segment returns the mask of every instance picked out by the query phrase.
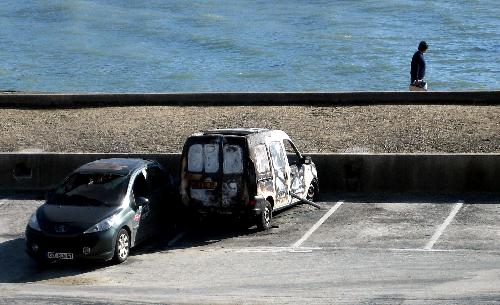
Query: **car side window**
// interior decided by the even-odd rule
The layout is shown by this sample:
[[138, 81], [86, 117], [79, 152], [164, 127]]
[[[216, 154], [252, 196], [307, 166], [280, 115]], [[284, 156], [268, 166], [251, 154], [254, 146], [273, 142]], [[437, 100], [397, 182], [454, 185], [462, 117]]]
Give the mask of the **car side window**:
[[149, 184], [150, 188], [153, 192], [161, 189], [162, 188], [168, 187], [169, 183], [168, 177], [166, 175], [159, 167], [155, 166], [147, 169], [147, 180]]
[[300, 158], [301, 156], [300, 154], [294, 146], [291, 141], [285, 139], [283, 142], [285, 147], [285, 149], [290, 166], [291, 165], [296, 165], [298, 166], [300, 162]]
[[139, 197], [143, 197], [148, 198], [150, 194], [149, 188], [146, 180], [143, 173], [141, 171], [136, 177], [133, 184], [132, 190], [135, 198]]

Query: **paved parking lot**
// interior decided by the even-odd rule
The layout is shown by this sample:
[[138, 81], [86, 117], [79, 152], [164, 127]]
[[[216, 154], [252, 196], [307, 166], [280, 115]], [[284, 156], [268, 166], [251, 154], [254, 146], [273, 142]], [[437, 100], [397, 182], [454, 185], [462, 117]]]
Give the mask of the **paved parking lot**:
[[160, 236], [135, 250], [127, 262], [121, 265], [97, 264], [55, 264], [43, 270], [37, 268], [24, 253], [23, 231], [29, 216], [43, 201], [9, 196], [0, 200], [0, 285], [0, 303], [50, 303], [85, 302], [89, 304], [110, 303], [139, 303], [143, 302], [205, 304], [333, 304], [500, 304], [500, 198], [443, 196], [438, 197], [392, 196], [360, 196], [324, 195], [321, 210], [305, 205], [294, 207], [275, 216], [273, 230], [258, 233], [254, 228], [245, 229], [220, 219], [206, 221], [198, 225]]

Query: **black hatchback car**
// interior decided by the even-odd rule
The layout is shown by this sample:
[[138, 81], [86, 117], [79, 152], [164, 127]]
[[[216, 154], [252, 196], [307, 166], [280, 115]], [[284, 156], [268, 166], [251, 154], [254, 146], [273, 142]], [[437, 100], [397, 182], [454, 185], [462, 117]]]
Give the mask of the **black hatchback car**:
[[157, 162], [138, 159], [120, 159], [116, 158], [99, 160], [83, 165], [69, 175], [55, 191], [48, 194], [46, 202], [32, 215], [26, 229], [27, 253], [39, 263], [57, 260], [91, 259], [106, 260], [114, 259], [119, 264], [127, 259], [130, 249], [153, 234], [160, 224], [167, 220], [167, 204], [171, 199], [174, 190], [172, 176]]

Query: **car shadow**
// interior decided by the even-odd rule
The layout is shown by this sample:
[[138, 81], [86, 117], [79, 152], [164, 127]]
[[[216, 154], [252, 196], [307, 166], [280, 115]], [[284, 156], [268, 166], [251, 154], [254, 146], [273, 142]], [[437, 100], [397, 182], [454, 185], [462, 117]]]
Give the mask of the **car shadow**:
[[[237, 218], [226, 216], [218, 216], [208, 217], [201, 220], [188, 217], [180, 211], [174, 218], [175, 225], [159, 228], [156, 235], [131, 250], [129, 259], [122, 265], [126, 267], [138, 259], [140, 255], [182, 249], [207, 246], [227, 239], [260, 233], [256, 226]], [[40, 265], [30, 258], [26, 252], [25, 237], [17, 233], [16, 235], [0, 235], [0, 283], [60, 283], [64, 284], [70, 281], [78, 281], [80, 275], [104, 268], [112, 266], [111, 262], [77, 261], [58, 261], [50, 264]], [[7, 198], [39, 199], [43, 194], [39, 193], [28, 193], [10, 194]]]
[[[38, 264], [27, 255], [24, 237], [14, 236], [1, 236], [12, 239], [0, 243], [0, 283], [41, 283], [59, 279], [68, 278], [68, 281], [79, 281], [70, 277], [84, 274], [106, 267], [112, 266], [113, 262], [98, 262], [86, 260], [66, 261], [59, 261], [43, 265]], [[136, 256], [179, 249], [205, 246], [226, 239], [258, 232], [256, 227], [245, 226], [238, 222], [225, 217], [217, 217], [195, 222], [186, 222], [177, 225], [175, 229], [169, 228], [159, 228], [156, 235], [131, 250], [129, 258], [123, 265], [127, 265], [134, 262]], [[189, 232], [181, 240], [172, 245], [172, 241], [185, 232]]]
[[61, 262], [45, 265], [39, 265], [28, 256], [25, 251], [25, 239], [20, 237], [0, 243], [0, 271], [0, 283], [24, 283], [41, 282], [53, 279], [83, 274], [103, 267], [109, 265], [109, 263], [103, 263], [73, 262], [69, 263]]
[[136, 248], [131, 252], [131, 256], [173, 250], [207, 246], [227, 239], [255, 234], [259, 232], [256, 226], [227, 216], [213, 216], [198, 220], [191, 220], [180, 223], [175, 230], [169, 232], [168, 235], [160, 234]]

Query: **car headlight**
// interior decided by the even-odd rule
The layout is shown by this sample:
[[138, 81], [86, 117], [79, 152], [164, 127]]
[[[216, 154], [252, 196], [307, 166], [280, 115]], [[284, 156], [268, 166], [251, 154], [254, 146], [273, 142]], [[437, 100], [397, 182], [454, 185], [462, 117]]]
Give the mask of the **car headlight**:
[[34, 212], [31, 216], [28, 223], [28, 226], [33, 229], [39, 231], [41, 231], [41, 229], [38, 222], [36, 214], [36, 212]]
[[107, 230], [114, 226], [118, 221], [118, 215], [115, 214], [115, 215], [109, 217], [105, 219], [93, 226], [86, 230], [84, 233], [85, 234], [89, 233], [93, 233]]

